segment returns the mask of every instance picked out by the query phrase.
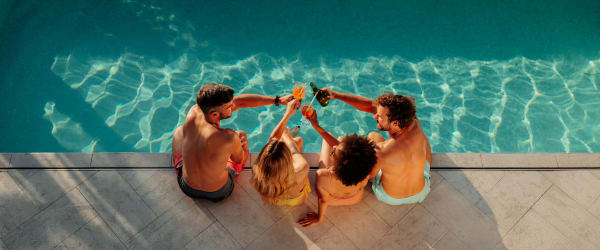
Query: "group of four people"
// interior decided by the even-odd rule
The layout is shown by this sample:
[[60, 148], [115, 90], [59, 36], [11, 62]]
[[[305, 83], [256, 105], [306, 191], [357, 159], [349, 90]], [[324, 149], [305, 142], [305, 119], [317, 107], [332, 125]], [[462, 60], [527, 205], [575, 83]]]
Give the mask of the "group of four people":
[[[198, 93], [196, 103], [190, 110], [183, 125], [176, 129], [173, 136], [172, 151], [177, 180], [182, 191], [190, 197], [207, 199], [216, 202], [225, 199], [232, 193], [235, 182], [250, 154], [246, 133], [220, 127], [220, 121], [229, 118], [237, 109], [270, 105], [287, 105], [286, 113], [271, 134], [252, 166], [251, 186], [261, 195], [263, 201], [280, 206], [294, 206], [304, 203], [311, 191], [309, 180], [309, 164], [302, 154], [303, 142], [301, 137], [294, 138], [287, 127], [287, 122], [301, 104], [290, 95], [271, 97], [253, 94], [234, 95], [234, 90], [226, 85], [210, 83], [203, 86]], [[361, 201], [370, 179], [374, 195], [381, 201], [391, 205], [398, 205], [422, 202], [430, 190], [429, 168], [431, 160], [431, 151], [429, 143], [416, 116], [415, 100], [411, 97], [386, 93], [374, 100], [360, 96], [324, 89], [330, 100], [338, 99], [362, 111], [374, 114], [378, 130], [388, 132], [390, 139], [386, 140], [378, 132], [372, 132], [365, 136], [350, 134], [337, 138], [323, 129], [319, 124], [316, 112], [306, 117], [323, 139], [315, 182], [319, 202], [317, 212], [309, 212], [297, 222], [306, 227], [315, 225], [323, 221], [327, 206], [353, 205]]]

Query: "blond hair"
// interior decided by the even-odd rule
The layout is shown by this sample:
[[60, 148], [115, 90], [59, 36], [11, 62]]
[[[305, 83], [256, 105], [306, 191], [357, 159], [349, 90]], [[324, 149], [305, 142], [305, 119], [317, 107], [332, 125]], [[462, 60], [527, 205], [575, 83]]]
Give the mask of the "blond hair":
[[296, 185], [295, 180], [295, 172], [294, 172], [292, 156], [291, 152], [284, 142], [272, 138], [262, 149], [259, 154], [257, 159], [252, 167], [252, 176], [250, 180], [250, 183], [253, 187], [261, 196], [263, 201], [274, 204], [279, 200], [288, 198], [290, 190]]

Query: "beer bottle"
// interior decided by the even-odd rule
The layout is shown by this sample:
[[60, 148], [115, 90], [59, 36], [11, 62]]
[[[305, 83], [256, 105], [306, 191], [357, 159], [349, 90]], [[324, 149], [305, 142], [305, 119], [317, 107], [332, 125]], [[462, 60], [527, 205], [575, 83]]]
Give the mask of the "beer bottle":
[[328, 104], [329, 94], [326, 92], [321, 90], [312, 82], [310, 82], [310, 85], [317, 100], [322, 107], [326, 107]]

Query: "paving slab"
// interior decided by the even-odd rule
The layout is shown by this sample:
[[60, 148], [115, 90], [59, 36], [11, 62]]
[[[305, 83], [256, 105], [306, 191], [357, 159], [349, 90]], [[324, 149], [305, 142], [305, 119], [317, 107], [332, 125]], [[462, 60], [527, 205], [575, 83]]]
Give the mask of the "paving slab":
[[196, 201], [186, 196], [178, 201], [173, 207], [159, 217], [135, 236], [131, 240], [127, 242], [128, 249], [180, 249], [184, 247], [212, 224], [214, 223], [215, 219], [208, 211], [201, 202]]
[[121, 241], [125, 242], [157, 217], [154, 213], [144, 202], [125, 180], [115, 171], [101, 171], [92, 178], [82, 183], [78, 188], [81, 192]]
[[371, 185], [367, 185], [364, 197], [362, 203], [366, 203], [369, 207], [371, 209], [389, 226], [392, 227], [395, 225], [414, 208], [416, 204], [410, 204], [395, 206], [389, 205], [379, 201], [373, 193]]
[[596, 216], [596, 217], [600, 219], [600, 196], [592, 205], [588, 210], [589, 210], [589, 212]]
[[13, 153], [11, 160], [10, 168], [89, 168], [92, 156], [92, 154], [86, 153]]
[[432, 154], [432, 158], [431, 167], [434, 168], [482, 168], [483, 164], [482, 163], [481, 154], [466, 154], [444, 153], [438, 153]]
[[0, 172], [0, 238], [1, 238], [16, 228], [28, 219], [40, 211], [39, 206], [27, 192], [23, 191], [17, 183], [13, 179], [8, 172]]
[[[238, 180], [235, 184], [237, 186], [234, 188], [242, 188], [253, 201], [263, 210], [270, 216], [273, 221], [278, 221], [282, 218], [287, 214], [291, 212], [292, 207], [281, 207], [264, 202], [261, 197], [254, 188], [250, 185], [250, 179], [253, 173], [249, 170], [245, 170], [240, 173]], [[315, 193], [314, 191], [310, 193]]]
[[268, 213], [253, 201], [245, 190], [236, 186], [230, 197], [220, 202], [215, 203], [208, 201], [203, 201], [209, 210], [217, 219], [234, 237], [242, 247], [246, 247], [254, 240], [274, 224], [275, 222]]
[[519, 220], [544, 193], [553, 184], [542, 175], [535, 171], [512, 171], [506, 173], [499, 183], [495, 185], [493, 189], [485, 194], [483, 198], [477, 202], [476, 206], [494, 221], [498, 224], [498, 230], [501, 235], [505, 235]]
[[600, 154], [596, 153], [595, 154], [581, 153], [583, 154], [575, 153], [569, 154], [557, 154], [556, 159], [557, 157], [558, 166], [562, 168], [575, 168], [600, 167]]
[[91, 167], [96, 168], [113, 168], [117, 167], [140, 168], [172, 167], [171, 157], [171, 153], [94, 153], [91, 162]]
[[474, 204], [482, 198], [482, 194], [491, 190], [502, 178], [505, 175], [506, 171], [491, 171], [487, 170], [483, 171], [471, 170], [452, 170], [448, 171], [437, 171], [445, 180], [449, 184], [468, 200], [473, 204]]
[[600, 195], [600, 179], [592, 172], [588, 170], [578, 170], [576, 171], [546, 171], [542, 172], [547, 179], [548, 179], [572, 198], [586, 208], [590, 208], [592, 204]]
[[[148, 180], [137, 186], [134, 189], [148, 206], [158, 215], [159, 215], [166, 211], [170, 208], [185, 195], [180, 189], [174, 171], [170, 170], [163, 170], [155, 171], [153, 175]], [[143, 173], [147, 171], [138, 171], [134, 170], [129, 172], [145, 174]]]
[[7, 250], [8, 249], [0, 239], [0, 249], [5, 250], [6, 249]]
[[61, 198], [50, 206], [27, 221], [14, 230], [8, 235], [2, 239], [9, 249], [49, 249], [54, 247], [97, 216], [93, 208], [81, 194], [78, 190], [74, 189]]
[[499, 232], [497, 230], [497, 224], [477, 208], [444, 180], [436, 189], [432, 190], [428, 197], [424, 201], [422, 205], [445, 226], [473, 249], [489, 249], [496, 245], [501, 239]]
[[574, 249], [574, 243], [567, 238], [551, 224], [544, 219], [536, 211], [531, 211], [527, 213], [503, 239], [496, 247], [497, 250], [506, 249]]
[[308, 211], [317, 211], [317, 208], [310, 203], [304, 203], [295, 207], [291, 207], [291, 211], [273, 225], [265, 232], [256, 239], [252, 243], [247, 249], [303, 249], [316, 247], [316, 241], [330, 230], [329, 229], [334, 225], [327, 219], [319, 225], [308, 228], [304, 228], [296, 222], [304, 216]]
[[2, 153], [0, 153], [0, 168], [9, 168], [10, 166], [10, 162], [11, 160], [12, 154]]
[[433, 249], [442, 250], [462, 250], [471, 249], [467, 244], [462, 241], [453, 233], [449, 231], [447, 231], [445, 235], [433, 246]]
[[55, 249], [61, 249], [65, 250], [70, 249], [76, 250], [83, 249], [125, 249], [125, 247], [119, 240], [105, 223], [104, 223], [100, 217], [96, 217], [89, 222], [59, 244]]
[[359, 248], [348, 238], [337, 227], [333, 226], [330, 230], [321, 237], [314, 244], [319, 248], [323, 250], [334, 250], [338, 249], [353, 250]]
[[211, 250], [215, 249], [224, 250], [229, 250], [242, 249], [242, 248], [237, 241], [233, 240], [234, 238], [229, 231], [218, 222], [215, 222], [209, 227], [201, 233], [189, 243], [185, 247], [186, 250]]
[[8, 172], [11, 176], [25, 192], [27, 192], [38, 205], [43, 209], [76, 187], [81, 183], [94, 175], [98, 171], [84, 170], [44, 170], [23, 169]]
[[421, 206], [417, 205], [414, 209], [388, 232], [382, 239], [380, 239], [375, 247], [377, 249], [430, 249], [435, 243], [441, 239], [448, 230], [433, 216]]
[[481, 156], [482, 160], [483, 168], [557, 168], [558, 166], [556, 154], [538, 154], [534, 153], [520, 154], [482, 154]]
[[352, 206], [329, 206], [326, 217], [352, 241], [357, 247], [362, 249], [367, 248], [371, 248], [392, 228], [382, 219], [364, 202], [361, 202]]
[[583, 249], [596, 249], [600, 248], [600, 220], [591, 214], [584, 208], [576, 202], [558, 187], [552, 186], [534, 206], [533, 210], [551, 224], [571, 241], [575, 244], [576, 248]]

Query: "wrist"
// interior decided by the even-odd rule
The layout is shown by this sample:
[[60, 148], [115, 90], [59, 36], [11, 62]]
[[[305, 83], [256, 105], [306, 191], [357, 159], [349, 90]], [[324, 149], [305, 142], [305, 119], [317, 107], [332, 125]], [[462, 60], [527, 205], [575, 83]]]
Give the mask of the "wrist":
[[277, 94], [274, 99], [274, 105], [279, 106], [280, 104], [280, 98]]

